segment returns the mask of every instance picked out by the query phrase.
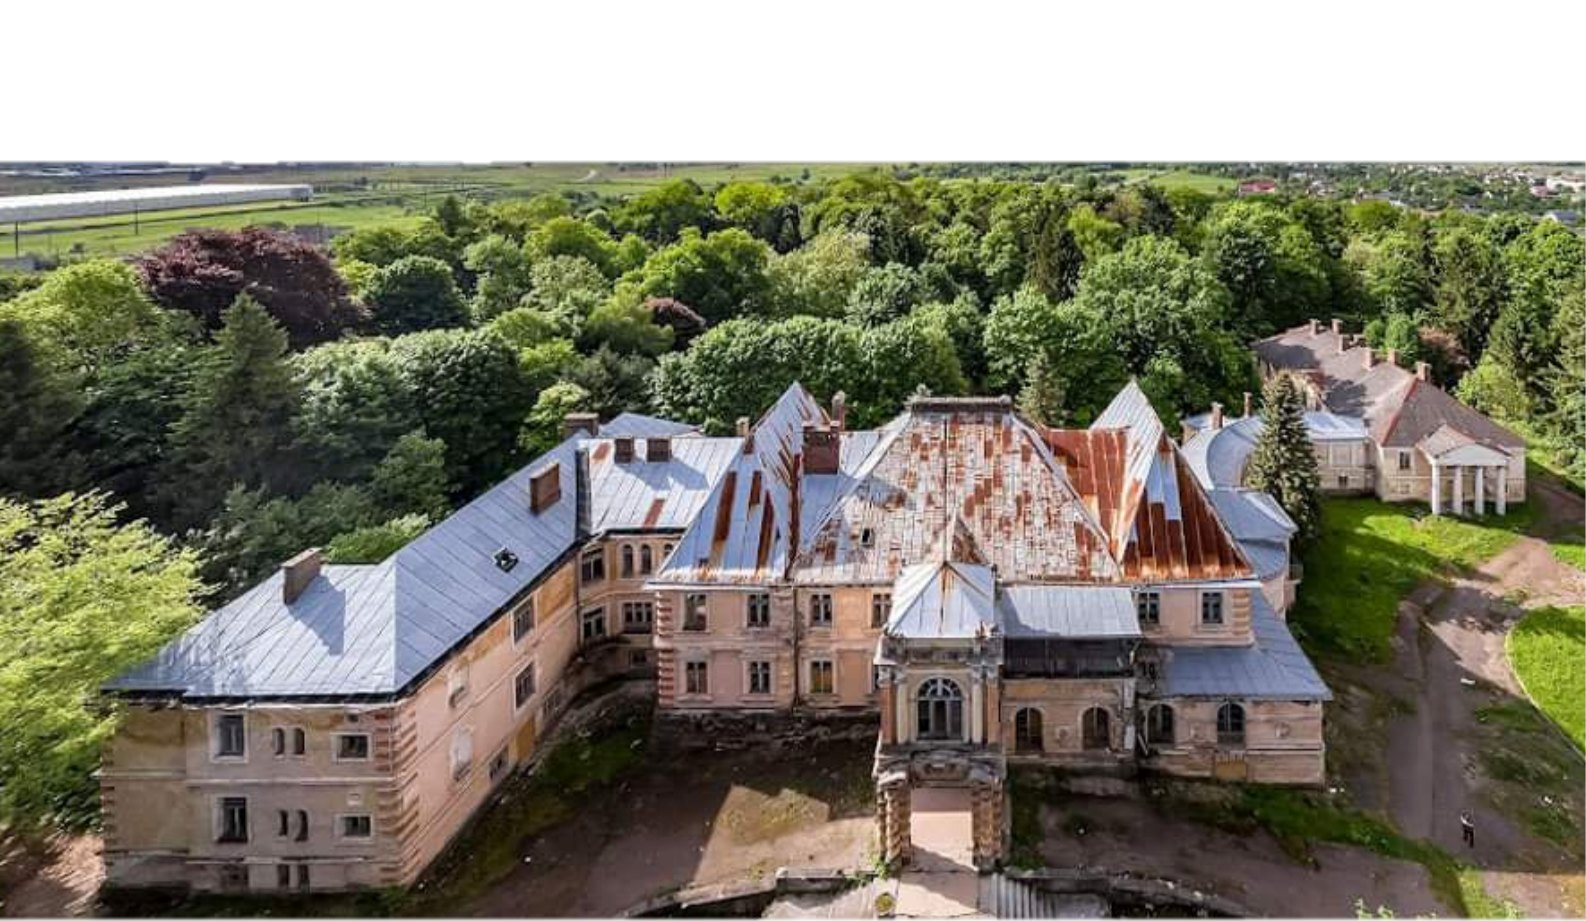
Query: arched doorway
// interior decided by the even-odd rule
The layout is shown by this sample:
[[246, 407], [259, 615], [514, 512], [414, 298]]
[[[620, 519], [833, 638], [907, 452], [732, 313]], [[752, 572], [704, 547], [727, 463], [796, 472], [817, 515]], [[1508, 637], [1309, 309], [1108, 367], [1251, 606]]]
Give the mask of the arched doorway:
[[922, 684], [917, 694], [917, 739], [933, 741], [961, 740], [963, 736], [963, 691], [957, 683], [948, 679], [938, 677], [929, 679]]
[[1086, 750], [1104, 750], [1110, 748], [1110, 717], [1107, 711], [1100, 707], [1093, 707], [1086, 710], [1082, 716], [1082, 747]]
[[1015, 714], [1014, 722], [1015, 752], [1039, 752], [1044, 750], [1044, 737], [1042, 713], [1036, 708], [1020, 708]]

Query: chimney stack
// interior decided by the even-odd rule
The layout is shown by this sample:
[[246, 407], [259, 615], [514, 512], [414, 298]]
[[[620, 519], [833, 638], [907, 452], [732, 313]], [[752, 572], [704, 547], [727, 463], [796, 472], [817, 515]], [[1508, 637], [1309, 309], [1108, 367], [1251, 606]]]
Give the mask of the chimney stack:
[[1418, 361], [1415, 365], [1415, 375], [1418, 380], [1424, 382], [1429, 382], [1429, 378], [1430, 367], [1428, 363], [1423, 361]]
[[839, 466], [839, 435], [834, 429], [820, 426], [813, 422], [805, 422], [803, 430], [804, 442], [803, 470], [808, 474], [837, 474]]
[[1219, 430], [1223, 427], [1224, 419], [1223, 404], [1215, 402], [1211, 404], [1210, 427], [1213, 431]]
[[623, 464], [631, 462], [634, 456], [634, 439], [630, 436], [619, 436], [614, 439], [614, 459], [616, 463]]
[[1319, 328], [1319, 322], [1315, 319], [1311, 319], [1308, 321], [1309, 331], [1310, 335], [1314, 336], [1318, 334]]
[[563, 435], [564, 439], [578, 432], [583, 432], [592, 437], [598, 435], [599, 417], [594, 413], [571, 413], [564, 416], [563, 429]]
[[671, 458], [671, 438], [666, 436], [653, 436], [646, 439], [647, 449], [646, 459], [650, 462], [668, 462]]
[[1243, 394], [1243, 417], [1248, 418], [1252, 416], [1253, 406], [1253, 397], [1251, 391], [1245, 391]]
[[846, 412], [846, 394], [842, 391], [837, 391], [832, 398], [832, 416], [835, 427], [838, 432], [845, 430]]
[[560, 498], [560, 475], [559, 462], [553, 462], [543, 469], [531, 475], [530, 484], [530, 510], [537, 515], [557, 503]]
[[1362, 365], [1364, 369], [1369, 370], [1374, 366], [1375, 362], [1374, 350], [1367, 346], [1363, 351]]
[[1385, 353], [1385, 361], [1390, 364], [1397, 366], [1398, 364], [1398, 350], [1394, 348], [1388, 348]]
[[317, 548], [309, 548], [282, 564], [283, 584], [283, 601], [289, 605], [295, 602], [320, 574], [322, 559], [321, 551]]
[[747, 417], [739, 417], [736, 424], [737, 436], [743, 439], [742, 448], [742, 452], [745, 454], [753, 453], [754, 448], [753, 435], [751, 427], [751, 420]]

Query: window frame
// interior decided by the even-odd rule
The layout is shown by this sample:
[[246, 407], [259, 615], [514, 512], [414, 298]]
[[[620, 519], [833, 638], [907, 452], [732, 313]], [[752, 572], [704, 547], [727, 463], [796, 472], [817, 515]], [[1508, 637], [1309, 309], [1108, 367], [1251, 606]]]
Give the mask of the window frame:
[[[709, 669], [709, 661], [702, 659], [691, 659], [684, 662], [684, 675], [685, 679], [683, 691], [684, 696], [708, 696], [710, 692]], [[695, 679], [698, 675], [697, 688]]]
[[686, 632], [709, 632], [709, 610], [707, 594], [702, 592], [690, 592], [684, 594], [683, 603], [683, 615], [681, 623], [681, 629]]
[[[745, 625], [746, 629], [756, 630], [769, 629], [771, 609], [769, 592], [751, 592], [746, 596], [745, 605]], [[757, 610], [761, 615], [758, 619], [756, 616]]]
[[[375, 837], [373, 817], [372, 813], [337, 813], [336, 818], [336, 835], [338, 841], [362, 843], [373, 841]], [[349, 820], [361, 820], [368, 830], [363, 834], [355, 834], [349, 833], [348, 824]]]
[[[511, 615], [512, 625], [512, 635], [514, 645], [520, 644], [533, 633], [537, 625], [537, 615], [534, 595], [532, 592], [514, 608]], [[524, 625], [525, 618], [528, 623]]]
[[[1146, 745], [1173, 747], [1177, 745], [1176, 730], [1176, 711], [1171, 705], [1164, 703], [1155, 703], [1146, 708], [1144, 733]], [[1166, 733], [1162, 732], [1165, 725]]]
[[[752, 659], [745, 662], [745, 696], [758, 697], [769, 697], [774, 694], [775, 686], [774, 679], [775, 671], [774, 662], [769, 659]], [[755, 690], [757, 666], [763, 671], [764, 690]]]
[[[583, 610], [580, 614], [580, 644], [585, 644], [609, 637], [609, 627], [605, 605], [598, 605]], [[597, 632], [591, 632], [589, 625], [599, 623], [599, 628]]]
[[604, 547], [597, 546], [583, 551], [580, 556], [580, 583], [586, 585], [602, 582], [606, 580]]
[[[1219, 705], [1216, 716], [1216, 738], [1219, 747], [1236, 748], [1243, 748], [1247, 745], [1248, 715], [1245, 705], [1239, 701], [1225, 700]], [[1228, 716], [1227, 722], [1230, 728], [1224, 730], [1225, 712]], [[1233, 726], [1236, 721], [1238, 725], [1236, 730]]]
[[[1222, 627], [1226, 625], [1226, 593], [1221, 590], [1202, 590], [1200, 594], [1200, 604], [1199, 625], [1203, 627]], [[1216, 619], [1208, 619], [1208, 602], [1212, 599], [1216, 599], [1215, 604], [1210, 606], [1215, 612]]]
[[639, 568], [638, 570], [641, 575], [648, 575], [654, 573], [654, 552], [652, 546], [647, 543], [639, 546]]
[[[648, 635], [654, 633], [655, 604], [653, 600], [638, 599], [622, 601], [620, 606], [622, 625], [622, 633], [626, 635]], [[631, 612], [644, 611], [646, 615], [642, 621], [634, 621], [630, 616]]]
[[1398, 456], [1397, 468], [1398, 472], [1405, 473], [1413, 471], [1413, 456], [1409, 449], [1402, 449], [1397, 452]]
[[[215, 821], [214, 844], [246, 844], [252, 842], [251, 817], [249, 809], [249, 797], [243, 796], [228, 795], [215, 798]], [[240, 810], [240, 833], [236, 835], [228, 834], [228, 818], [233, 809]]]
[[[1111, 731], [1112, 713], [1105, 707], [1098, 705], [1091, 705], [1081, 712], [1081, 750], [1086, 751], [1113, 751], [1113, 743]], [[1100, 744], [1094, 744], [1096, 732], [1100, 734]], [[1093, 721], [1092, 714], [1099, 714], [1098, 719]], [[1100, 725], [1091, 725], [1094, 721]]]
[[310, 826], [309, 813], [304, 809], [298, 809], [294, 811], [297, 822], [298, 830], [293, 840], [297, 842], [305, 842], [309, 840], [310, 834], [309, 830]]
[[635, 548], [632, 544], [624, 543], [619, 550], [619, 571], [621, 579], [630, 579], [634, 577], [636, 570]]
[[[534, 662], [529, 662], [514, 674], [513, 687], [514, 713], [520, 712], [532, 702], [538, 691], [537, 684], [537, 678]], [[529, 690], [527, 695], [523, 695], [523, 684], [525, 675], [528, 677]]]
[[[942, 676], [932, 676], [924, 680], [914, 691], [915, 713], [914, 733], [916, 740], [926, 742], [963, 742], [965, 737], [965, 712], [966, 700], [963, 686], [956, 680]], [[951, 693], [927, 693], [933, 689], [951, 689]], [[938, 715], [943, 725], [937, 727]]]
[[[220, 711], [215, 714], [211, 723], [212, 741], [210, 748], [211, 761], [226, 763], [248, 763], [248, 721], [246, 712], [236, 711]], [[233, 752], [226, 751], [227, 732], [225, 728], [234, 719], [238, 728], [238, 739], [240, 743], [240, 750]]]
[[808, 611], [808, 624], [811, 629], [832, 629], [834, 625], [834, 600], [832, 592], [815, 592], [810, 595], [810, 601]]
[[[812, 697], [828, 697], [835, 696], [837, 692], [837, 685], [835, 671], [835, 660], [831, 658], [809, 658], [807, 672], [808, 680], [807, 693]], [[823, 672], [829, 687], [825, 690], [820, 690], [817, 686], [817, 675]]]
[[890, 618], [892, 607], [892, 593], [888, 591], [877, 591], [872, 593], [871, 629], [883, 629]]
[[[1044, 713], [1036, 706], [1023, 706], [1016, 710], [1014, 716], [1014, 753], [1045, 753]], [[1024, 720], [1021, 727], [1021, 716]]]
[[1157, 589], [1142, 589], [1136, 592], [1136, 609], [1138, 623], [1142, 626], [1161, 626], [1161, 591]]
[[[333, 737], [334, 742], [333, 753], [333, 761], [338, 763], [349, 762], [367, 762], [372, 759], [373, 749], [372, 735], [367, 732], [334, 732]], [[344, 754], [344, 744], [348, 739], [363, 738], [364, 754], [360, 756]]]
[[296, 758], [301, 758], [306, 756], [307, 745], [306, 744], [306, 730], [301, 727], [292, 727], [291, 732], [291, 746], [289, 757]]

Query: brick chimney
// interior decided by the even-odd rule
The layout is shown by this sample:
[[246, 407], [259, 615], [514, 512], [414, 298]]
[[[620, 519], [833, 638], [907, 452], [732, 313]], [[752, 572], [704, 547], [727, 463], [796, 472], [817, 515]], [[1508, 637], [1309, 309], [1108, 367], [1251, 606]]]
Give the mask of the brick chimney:
[[289, 605], [295, 602], [320, 574], [322, 559], [321, 551], [317, 548], [310, 548], [300, 553], [284, 563], [281, 568], [283, 576], [283, 601]]
[[653, 436], [646, 439], [646, 459], [650, 462], [668, 462], [671, 458], [671, 438], [667, 436]]
[[620, 464], [632, 462], [634, 455], [634, 439], [629, 436], [619, 436], [614, 439], [614, 461]]
[[1364, 369], [1369, 370], [1375, 365], [1375, 357], [1374, 350], [1367, 346], [1363, 351], [1362, 365]]
[[1214, 431], [1222, 429], [1224, 422], [1224, 408], [1222, 404], [1215, 402], [1211, 404], [1210, 425], [1210, 429]]
[[837, 391], [832, 398], [832, 410], [831, 414], [836, 430], [841, 431], [845, 430], [846, 412], [846, 394], [842, 391]]
[[743, 439], [742, 450], [743, 454], [749, 454], [753, 452], [754, 448], [753, 435], [751, 427], [751, 420], [747, 417], [738, 417], [736, 425], [736, 431], [739, 438]]
[[808, 474], [833, 474], [838, 473], [840, 436], [835, 429], [820, 426], [813, 422], [805, 422], [803, 430], [804, 442], [803, 469]]
[[599, 418], [596, 413], [571, 413], [564, 416], [563, 427], [563, 439], [581, 431], [592, 437], [598, 434]]
[[1385, 351], [1385, 361], [1390, 364], [1397, 366], [1398, 364], [1398, 349], [1390, 348]]
[[1415, 365], [1415, 375], [1418, 380], [1424, 382], [1429, 382], [1430, 378], [1430, 367], [1428, 363], [1423, 361], [1418, 361]]
[[1243, 394], [1243, 417], [1248, 418], [1252, 415], [1253, 407], [1253, 397], [1251, 391], [1245, 391]]
[[533, 474], [530, 480], [530, 507], [533, 514], [538, 514], [556, 504], [561, 499], [559, 462], [553, 462], [544, 469]]

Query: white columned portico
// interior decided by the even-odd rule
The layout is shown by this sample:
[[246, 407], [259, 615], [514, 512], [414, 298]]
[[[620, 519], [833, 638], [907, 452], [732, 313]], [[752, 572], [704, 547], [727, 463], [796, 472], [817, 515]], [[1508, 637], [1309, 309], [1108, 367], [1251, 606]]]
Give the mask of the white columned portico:
[[1485, 467], [1481, 466], [1475, 467], [1475, 514], [1479, 516], [1485, 513], [1485, 482], [1484, 477]]
[[1507, 469], [1504, 465], [1497, 468], [1497, 513], [1501, 516], [1507, 513]]
[[1437, 460], [1431, 459], [1431, 512], [1434, 516], [1441, 514], [1441, 485], [1440, 468]]
[[1453, 495], [1452, 506], [1453, 514], [1458, 515], [1463, 514], [1464, 507], [1463, 500], [1463, 467], [1456, 465], [1453, 469]]

